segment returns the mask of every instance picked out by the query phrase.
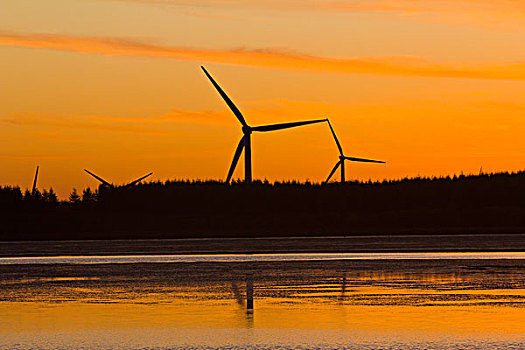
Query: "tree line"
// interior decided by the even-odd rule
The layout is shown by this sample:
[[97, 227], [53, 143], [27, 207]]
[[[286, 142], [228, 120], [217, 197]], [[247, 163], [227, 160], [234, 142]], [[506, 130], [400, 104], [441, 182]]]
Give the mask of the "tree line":
[[259, 181], [249, 184], [238, 182], [228, 184], [218, 181], [176, 181], [152, 182], [126, 187], [74, 190], [66, 200], [59, 200], [52, 188], [38, 192], [34, 195], [17, 187], [0, 187], [0, 207], [3, 217], [0, 232], [0, 240], [97, 239], [235, 237], [331, 235], [439, 233], [464, 233], [525, 232], [525, 172], [438, 177], [421, 177], [392, 180], [320, 184], [308, 182], [279, 182]]

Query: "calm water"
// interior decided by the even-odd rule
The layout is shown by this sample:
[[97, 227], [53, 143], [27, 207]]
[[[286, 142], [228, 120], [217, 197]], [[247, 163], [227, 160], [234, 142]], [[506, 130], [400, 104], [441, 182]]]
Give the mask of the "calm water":
[[[0, 258], [0, 348], [5, 349], [207, 349], [211, 348], [248, 349], [518, 349], [525, 349], [525, 255], [521, 253], [503, 253], [433, 254], [298, 254], [254, 255], [129, 256]], [[254, 311], [246, 311], [246, 287], [248, 280], [254, 284]]]

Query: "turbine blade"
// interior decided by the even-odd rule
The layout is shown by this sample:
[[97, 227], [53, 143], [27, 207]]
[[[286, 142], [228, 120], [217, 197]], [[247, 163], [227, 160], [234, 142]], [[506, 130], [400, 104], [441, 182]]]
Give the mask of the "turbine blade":
[[374, 160], [360, 158], [350, 157], [345, 157], [343, 158], [350, 161], [361, 162], [379, 163], [385, 163], [387, 162]]
[[330, 128], [332, 134], [335, 140], [335, 141], [340, 153], [340, 155], [343, 155], [343, 150], [341, 145], [339, 141], [331, 124], [329, 120], [328, 123], [328, 124]]
[[242, 114], [232, 101], [226, 94], [218, 84], [207, 71], [202, 65], [201, 67], [202, 69], [213, 85], [216, 89], [237, 118], [243, 126], [248, 126]]
[[229, 183], [233, 174], [241, 154], [245, 145], [245, 136], [243, 136], [240, 141], [237, 147], [227, 176], [226, 183]]
[[83, 170], [93, 177], [99, 181], [103, 184], [109, 187], [114, 187], [114, 186], [105, 180], [91, 172], [86, 169]]
[[328, 182], [340, 165], [341, 163], [341, 161], [338, 161], [330, 173], [328, 177], [325, 182], [325, 183], [329, 183]]
[[152, 175], [153, 174], [151, 171], [150, 173], [135, 180], [127, 184], [126, 187], [130, 187], [135, 185], [136, 184], [140, 182], [146, 178]]
[[322, 119], [318, 120], [314, 120], [306, 121], [294, 122], [275, 124], [268, 125], [258, 126], [252, 128], [252, 131], [265, 132], [279, 130], [296, 127], [311, 124], [323, 122], [327, 122], [327, 119]]
[[37, 166], [35, 175], [31, 194], [33, 197], [36, 193], [37, 183], [39, 168], [39, 166]]

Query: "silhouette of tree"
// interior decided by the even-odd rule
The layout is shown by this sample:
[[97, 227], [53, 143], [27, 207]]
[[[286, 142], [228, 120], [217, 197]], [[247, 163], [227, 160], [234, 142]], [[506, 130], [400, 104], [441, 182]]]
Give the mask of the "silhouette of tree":
[[77, 192], [76, 188], [73, 188], [73, 189], [70, 195], [69, 196], [69, 201], [74, 204], [77, 204], [81, 202], [81, 199]]
[[35, 189], [34, 193], [31, 194], [31, 195], [33, 199], [33, 200], [38, 201], [42, 200], [42, 193], [39, 191], [41, 190]]
[[95, 202], [96, 200], [96, 193], [92, 192], [92, 191], [89, 186], [88, 188], [84, 189], [83, 191], [82, 198], [82, 202], [85, 203], [90, 204]]
[[57, 203], [58, 201], [58, 200], [57, 196], [52, 187], [48, 191], [44, 189], [42, 196], [44, 202], [53, 203]]
[[27, 188], [24, 193], [24, 197], [23, 197], [25, 201], [28, 201], [32, 199], [32, 197], [31, 193]]

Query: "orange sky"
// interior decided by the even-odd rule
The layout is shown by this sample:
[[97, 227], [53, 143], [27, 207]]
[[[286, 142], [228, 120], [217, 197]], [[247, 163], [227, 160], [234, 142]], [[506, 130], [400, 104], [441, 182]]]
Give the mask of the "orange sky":
[[[525, 6], [518, 1], [456, 0], [417, 1], [413, 0], [254, 1], [188, 0], [47, 0], [4, 0], [0, 6], [0, 124], [0, 184], [30, 186], [36, 164], [41, 166], [40, 188], [53, 186], [63, 197], [73, 188], [97, 185], [81, 171], [85, 167], [116, 183], [127, 181], [153, 170], [155, 179], [182, 178], [224, 178], [241, 133], [237, 121], [200, 70], [203, 63], [239, 107], [251, 125], [330, 117], [348, 155], [386, 160], [386, 165], [349, 163], [346, 171], [351, 179], [378, 179], [422, 175], [441, 175], [465, 172], [519, 170], [525, 162], [525, 55]], [[255, 178], [324, 180], [337, 158], [337, 151], [325, 124], [253, 136], [253, 167]], [[242, 160], [234, 176], [242, 176]]]

